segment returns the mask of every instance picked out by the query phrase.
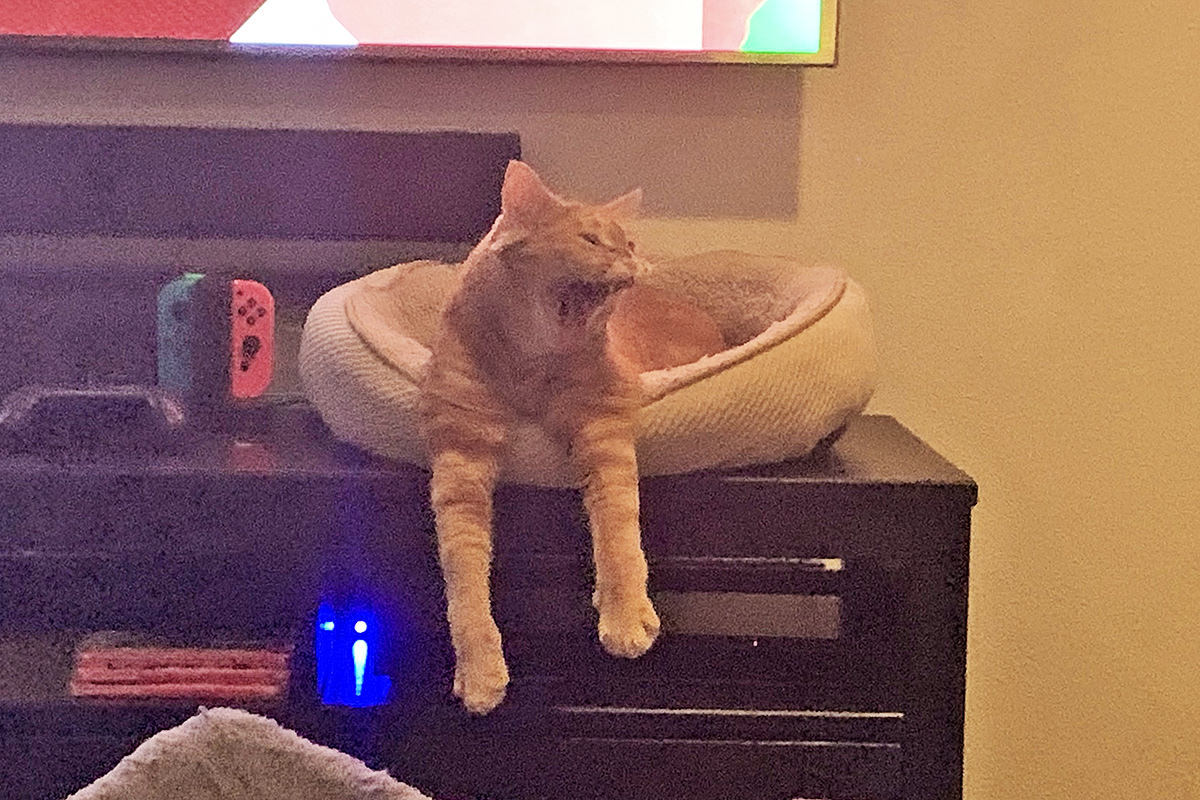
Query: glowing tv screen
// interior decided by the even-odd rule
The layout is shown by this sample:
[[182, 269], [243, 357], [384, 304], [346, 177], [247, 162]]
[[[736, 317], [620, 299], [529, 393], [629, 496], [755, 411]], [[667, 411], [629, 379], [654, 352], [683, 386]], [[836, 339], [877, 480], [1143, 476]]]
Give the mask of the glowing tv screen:
[[191, 49], [312, 53], [333, 51], [382, 57], [560, 61], [723, 62], [830, 64], [835, 60], [836, 0], [1, 0], [0, 5], [0, 39], [4, 44], [35, 47]]

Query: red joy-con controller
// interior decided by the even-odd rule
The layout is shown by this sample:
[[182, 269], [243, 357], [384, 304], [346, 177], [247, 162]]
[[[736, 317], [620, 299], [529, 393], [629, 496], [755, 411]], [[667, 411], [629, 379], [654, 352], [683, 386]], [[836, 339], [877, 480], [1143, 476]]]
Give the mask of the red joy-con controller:
[[235, 278], [231, 283], [231, 316], [232, 322], [230, 376], [231, 393], [234, 398], [245, 399], [261, 396], [270, 384], [273, 372], [275, 309], [273, 297], [264, 285], [256, 281]]

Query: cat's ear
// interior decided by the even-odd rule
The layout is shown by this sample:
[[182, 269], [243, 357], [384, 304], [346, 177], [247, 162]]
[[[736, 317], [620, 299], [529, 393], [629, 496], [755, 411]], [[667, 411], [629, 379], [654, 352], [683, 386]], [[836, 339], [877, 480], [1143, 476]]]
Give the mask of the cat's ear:
[[609, 202], [602, 207], [603, 211], [615, 218], [622, 221], [631, 219], [637, 215], [642, 204], [643, 194], [641, 189], [637, 188]]
[[505, 173], [501, 194], [501, 210], [505, 220], [511, 223], [524, 224], [537, 223], [562, 205], [561, 200], [547, 188], [531, 167], [519, 160], [510, 160]]

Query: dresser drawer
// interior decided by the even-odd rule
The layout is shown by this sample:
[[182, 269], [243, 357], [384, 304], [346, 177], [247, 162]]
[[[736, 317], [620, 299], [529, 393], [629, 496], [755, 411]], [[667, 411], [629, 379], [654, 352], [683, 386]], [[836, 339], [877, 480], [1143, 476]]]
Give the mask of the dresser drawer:
[[694, 800], [790, 800], [794, 798], [827, 798], [831, 800], [891, 800], [900, 796], [902, 780], [902, 755], [899, 743], [798, 739], [623, 737], [589, 736], [582, 733], [571, 736], [489, 736], [415, 737], [398, 741], [386, 761], [390, 771], [439, 798], [479, 796], [479, 786], [487, 786], [486, 796], [498, 800], [558, 800], [562, 798], [688, 798]]

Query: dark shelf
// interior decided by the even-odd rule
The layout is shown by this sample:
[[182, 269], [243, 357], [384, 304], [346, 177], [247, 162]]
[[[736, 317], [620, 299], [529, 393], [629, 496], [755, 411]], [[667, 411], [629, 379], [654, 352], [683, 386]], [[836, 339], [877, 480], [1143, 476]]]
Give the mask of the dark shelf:
[[[98, 776], [146, 736], [182, 721], [193, 709], [188, 703], [104, 704], [65, 697], [71, 650], [87, 631], [117, 628], [199, 637], [230, 633], [288, 638], [295, 645], [292, 686], [285, 700], [256, 708], [314, 740], [352, 753], [436, 796], [484, 795], [500, 798], [651, 796], [765, 799], [960, 798], [968, 547], [975, 483], [889, 417], [857, 418], [827, 450], [787, 463], [643, 479], [643, 532], [654, 593], [706, 608], [700, 634], [664, 614], [664, 635], [647, 655], [632, 661], [607, 657], [595, 642], [588, 535], [575, 491], [502, 486], [496, 502], [495, 608], [514, 678], [507, 701], [486, 719], [471, 718], [448, 696], [451, 662], [424, 470], [372, 457], [331, 440], [304, 406], [290, 406], [241, 426], [241, 436], [211, 435], [171, 452], [0, 456], [0, 764], [15, 764], [26, 751], [46, 759], [36, 776], [0, 767], [14, 798], [57, 798]], [[395, 677], [392, 703], [379, 709], [351, 710], [320, 705], [313, 684], [312, 622], [319, 598], [357, 591], [369, 593], [392, 631], [402, 631], [382, 662]], [[795, 609], [832, 609], [834, 634], [745, 635], [744, 616], [781, 603]], [[683, 772], [700, 776], [695, 784], [671, 782]], [[835, 598], [830, 602], [786, 604], [803, 597]], [[625, 764], [619, 775], [603, 765]]]

